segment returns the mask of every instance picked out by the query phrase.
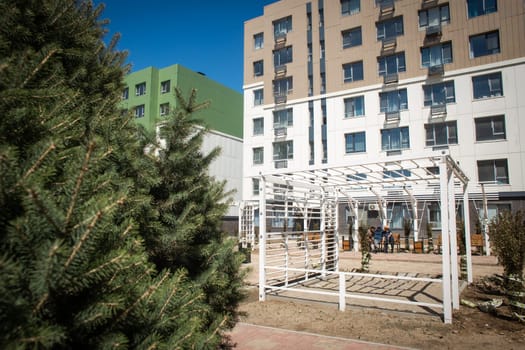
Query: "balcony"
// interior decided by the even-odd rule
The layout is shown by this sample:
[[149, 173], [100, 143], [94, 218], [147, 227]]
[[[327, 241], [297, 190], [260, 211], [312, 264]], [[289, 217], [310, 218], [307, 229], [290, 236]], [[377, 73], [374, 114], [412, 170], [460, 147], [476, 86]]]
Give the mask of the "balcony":
[[278, 65], [280, 66], [275, 66], [275, 78], [281, 78], [285, 76], [287, 71], [287, 66], [285, 65]]
[[287, 135], [287, 127], [282, 126], [278, 125], [275, 125], [274, 128], [274, 134], [275, 138], [285, 138]]
[[287, 102], [287, 95], [283, 93], [279, 93], [274, 95], [274, 100], [275, 104], [283, 104]]
[[422, 0], [421, 7], [423, 9], [425, 9], [436, 6], [438, 2], [438, 0]]
[[441, 24], [436, 24], [438, 25], [432, 25], [427, 27], [425, 33], [426, 37], [441, 36], [442, 32], [442, 28]]
[[399, 81], [399, 77], [397, 73], [393, 73], [389, 74], [386, 74], [383, 76], [384, 80], [384, 84], [391, 84], [396, 83]]
[[393, 0], [378, 0], [378, 5], [380, 9], [379, 18], [382, 19], [389, 17], [394, 15], [395, 9], [395, 1]]
[[275, 160], [274, 163], [275, 168], [278, 169], [287, 168], [288, 166], [288, 160]]
[[397, 39], [396, 37], [392, 37], [390, 38], [384, 38], [382, 41], [382, 45], [381, 50], [382, 54], [389, 53], [395, 51], [397, 44]]
[[436, 118], [443, 117], [447, 115], [447, 111], [446, 104], [442, 103], [443, 104], [435, 104], [431, 105], [430, 113], [432, 118]]
[[287, 34], [285, 32], [275, 33], [275, 43], [274, 48], [276, 49], [280, 49], [285, 47], [287, 38]]
[[398, 111], [388, 111], [386, 112], [385, 113], [385, 122], [388, 123], [392, 123], [399, 122], [400, 120], [400, 112]]
[[433, 65], [428, 67], [428, 75], [431, 76], [440, 76], [444, 74], [444, 65], [442, 64], [436, 64], [438, 65]]

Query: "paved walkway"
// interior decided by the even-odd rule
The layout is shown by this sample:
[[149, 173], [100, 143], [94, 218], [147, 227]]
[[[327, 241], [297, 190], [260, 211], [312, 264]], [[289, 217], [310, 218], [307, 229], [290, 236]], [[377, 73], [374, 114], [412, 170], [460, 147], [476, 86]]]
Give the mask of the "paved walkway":
[[237, 349], [244, 350], [306, 350], [310, 349], [315, 350], [354, 350], [358, 349], [363, 350], [369, 350], [376, 349], [380, 350], [395, 349], [410, 349], [408, 348], [400, 347], [337, 337], [324, 336], [310, 333], [293, 331], [261, 326], [244, 323], [239, 323], [230, 334], [233, 342]]

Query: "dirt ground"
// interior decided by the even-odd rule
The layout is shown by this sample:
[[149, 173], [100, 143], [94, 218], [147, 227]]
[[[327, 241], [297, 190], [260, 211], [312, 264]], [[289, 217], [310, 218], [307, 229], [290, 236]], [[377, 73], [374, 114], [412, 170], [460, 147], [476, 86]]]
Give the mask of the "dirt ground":
[[[525, 324], [501, 317], [510, 315], [504, 304], [498, 311], [499, 317], [483, 312], [478, 309], [461, 305], [459, 310], [454, 310], [452, 324], [444, 324], [438, 314], [424, 314], [390, 310], [374, 307], [347, 304], [346, 312], [338, 311], [335, 303], [312, 302], [305, 299], [276, 297], [270, 296], [263, 302], [258, 302], [258, 270], [257, 255], [252, 253], [252, 264], [245, 264], [249, 272], [247, 278], [248, 287], [246, 300], [241, 304], [242, 322], [291, 330], [363, 340], [419, 349], [465, 349], [469, 348], [498, 349], [525, 349]], [[412, 269], [423, 269], [430, 272], [441, 271], [441, 256], [421, 255], [418, 261], [407, 255], [408, 260], [397, 254], [372, 256], [371, 268], [380, 271], [406, 271]], [[480, 281], [485, 281], [487, 276], [501, 274], [501, 267], [497, 265], [495, 257], [474, 257], [474, 283], [462, 289], [460, 298], [476, 303], [502, 296], [488, 294]], [[359, 266], [359, 257], [347, 254], [341, 257], [341, 269], [349, 271]]]

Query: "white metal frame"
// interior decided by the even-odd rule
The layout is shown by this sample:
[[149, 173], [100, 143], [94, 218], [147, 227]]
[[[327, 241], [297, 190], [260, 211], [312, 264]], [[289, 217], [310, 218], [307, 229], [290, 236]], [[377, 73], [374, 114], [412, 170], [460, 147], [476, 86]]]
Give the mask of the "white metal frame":
[[[467, 190], [468, 178], [446, 151], [425, 153], [420, 157], [405, 158], [391, 156], [371, 164], [355, 164], [339, 167], [311, 169], [286, 173], [278, 172], [260, 175], [259, 229], [259, 300], [265, 301], [267, 292], [290, 289], [296, 284], [313, 277], [337, 274], [339, 281], [339, 310], [345, 310], [346, 298], [365, 298], [390, 302], [404, 302], [394, 299], [357, 296], [346, 293], [345, 278], [352, 273], [339, 271], [338, 258], [337, 205], [342, 200], [347, 200], [355, 211], [360, 203], [380, 203], [381, 209], [386, 207], [382, 204], [401, 198], [408, 198], [417, 209], [417, 201], [434, 200], [440, 202], [442, 221], [442, 279], [425, 280], [442, 284], [443, 304], [424, 305], [443, 308], [443, 319], [445, 323], [452, 323], [452, 308], [459, 309], [459, 296], [455, 205], [456, 200], [463, 201], [465, 225], [468, 282], [472, 282], [472, 265], [470, 247], [470, 225], [468, 212], [469, 194]], [[296, 218], [302, 218], [302, 227], [289, 229], [289, 223], [298, 222]], [[286, 222], [279, 228], [272, 225], [278, 216]], [[370, 275], [375, 278], [386, 278], [403, 279], [399, 276]], [[418, 217], [416, 212], [413, 223], [417, 240]], [[319, 221], [319, 227], [312, 228], [308, 226], [314, 218]], [[352, 237], [357, 248], [357, 231]], [[385, 172], [399, 176], [385, 178]], [[355, 176], [360, 174], [367, 175], [357, 181]], [[429, 169], [439, 167], [439, 175]], [[296, 248], [302, 239], [306, 244], [302, 247]], [[312, 238], [317, 241], [317, 247], [313, 246]], [[303, 266], [297, 266], [299, 260]], [[327, 293], [310, 291], [309, 293]]]

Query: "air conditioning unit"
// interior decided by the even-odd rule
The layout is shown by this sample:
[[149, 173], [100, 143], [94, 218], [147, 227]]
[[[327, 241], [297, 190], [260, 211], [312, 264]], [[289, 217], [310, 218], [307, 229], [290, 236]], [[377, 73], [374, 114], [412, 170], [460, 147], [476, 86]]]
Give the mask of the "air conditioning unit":
[[377, 211], [379, 210], [379, 206], [376, 204], [369, 204], [368, 206], [368, 210], [371, 211]]

